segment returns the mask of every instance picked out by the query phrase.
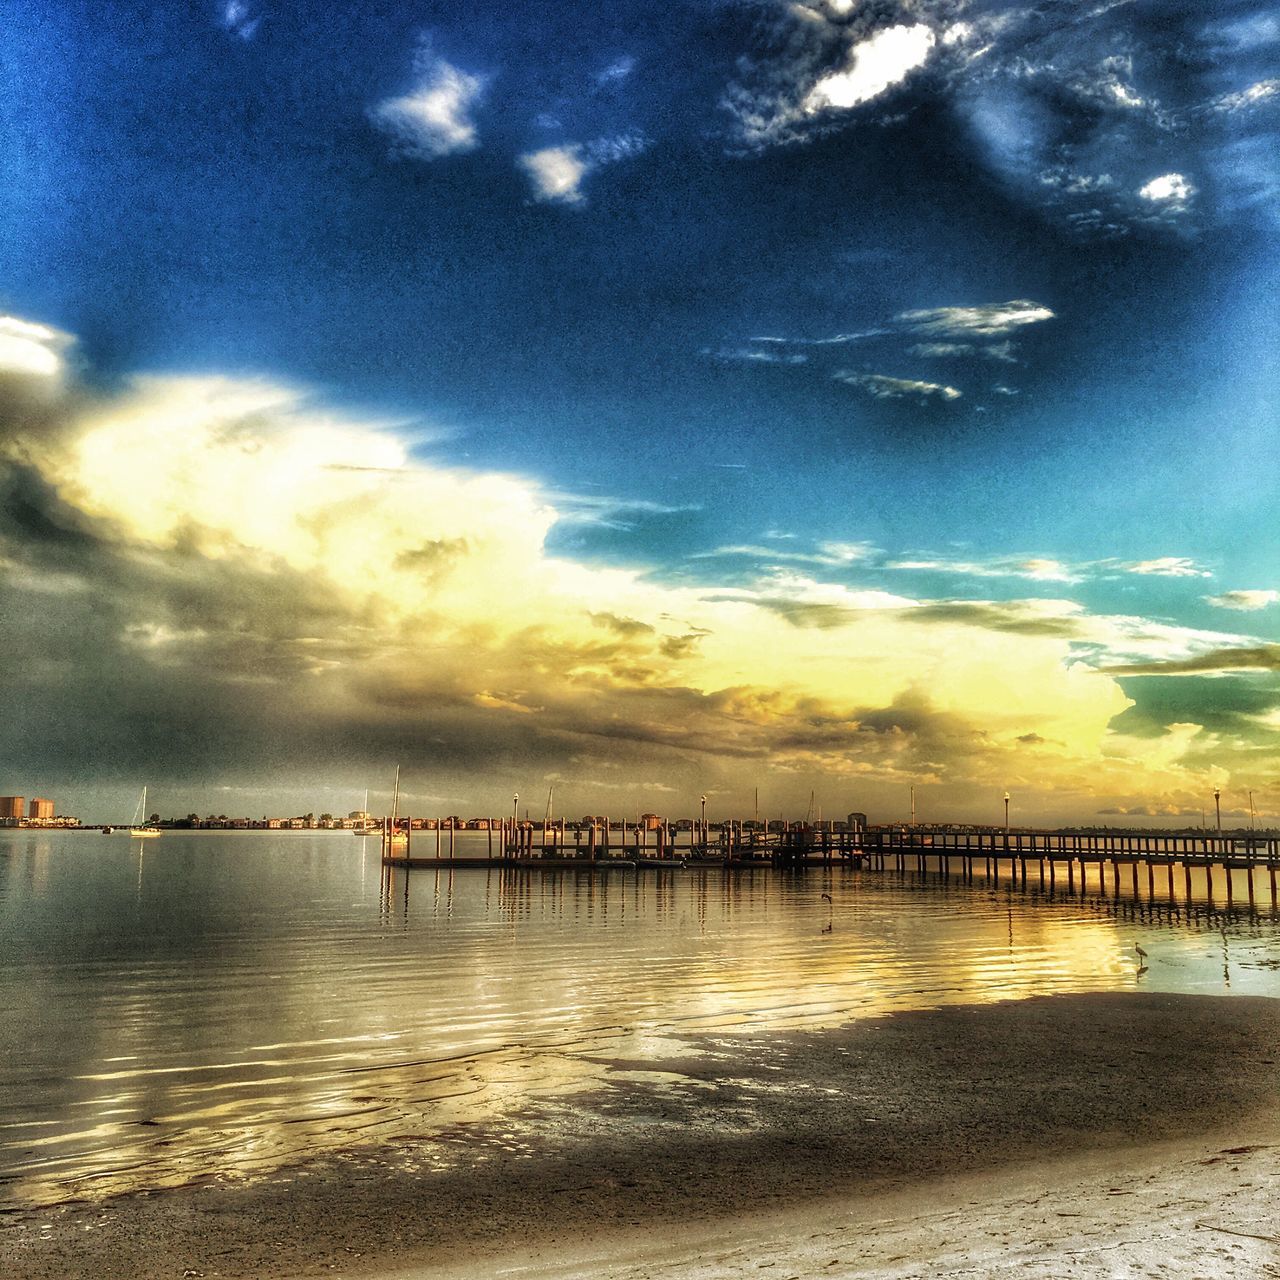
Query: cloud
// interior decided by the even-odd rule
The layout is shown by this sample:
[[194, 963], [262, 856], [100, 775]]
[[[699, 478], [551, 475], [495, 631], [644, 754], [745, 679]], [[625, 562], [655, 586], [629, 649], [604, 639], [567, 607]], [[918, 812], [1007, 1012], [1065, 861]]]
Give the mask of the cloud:
[[1227, 591], [1219, 595], [1203, 597], [1208, 603], [1217, 607], [1239, 611], [1255, 611], [1263, 609], [1280, 601], [1280, 591], [1272, 589], [1243, 589]]
[[[741, 792], [744, 778], [767, 768], [779, 803], [803, 803], [811, 787], [885, 801], [908, 780], [936, 779], [963, 815], [975, 790], [1015, 784], [1067, 808], [1136, 795], [1162, 803], [1204, 783], [1194, 743], [1155, 745], [1111, 727], [1134, 702], [1100, 666], [1276, 669], [1274, 645], [1142, 619], [1093, 615], [1073, 601], [927, 601], [875, 585], [881, 555], [860, 540], [821, 542], [799, 562], [768, 552], [732, 587], [708, 557], [705, 581], [602, 565], [553, 553], [549, 537], [571, 505], [524, 477], [471, 470], [414, 454], [405, 436], [274, 382], [212, 377], [137, 378], [104, 396], [67, 384], [28, 419], [10, 411], [26, 374], [0, 382], [0, 700], [41, 706], [42, 732], [34, 739], [21, 718], [0, 719], [0, 753], [67, 787], [148, 777], [184, 789], [275, 780], [296, 792], [352, 782], [400, 762], [432, 778], [433, 793], [481, 805], [501, 784], [550, 772], [593, 778], [607, 765], [683, 796], [695, 784]], [[1010, 557], [1031, 578], [1053, 574], [1056, 560]]]
[[581, 182], [588, 171], [589, 165], [582, 148], [576, 144], [546, 148], [519, 156], [518, 162], [530, 179], [538, 201], [577, 204], [582, 202]]
[[1195, 193], [1195, 187], [1180, 173], [1168, 173], [1151, 179], [1138, 190], [1139, 197], [1147, 201], [1156, 202], [1185, 204]]
[[797, 365], [807, 363], [808, 358], [805, 354], [797, 352], [783, 352], [769, 349], [745, 348], [721, 348], [717, 350], [705, 349], [703, 353], [719, 360], [733, 362], [749, 362], [763, 364], [788, 365]]
[[1070, 601], [937, 601], [921, 605], [905, 617], [918, 624], [951, 623], [1013, 634], [1074, 639], [1083, 638], [1088, 633], [1081, 617], [1082, 609]]
[[[978, 358], [1009, 364], [1017, 363], [1013, 336], [1030, 327], [1056, 318], [1050, 307], [1022, 298], [1004, 302], [946, 306], [904, 311], [886, 325], [822, 337], [789, 337], [762, 334], [749, 339], [750, 346], [721, 348], [719, 358], [777, 364], [803, 364], [811, 357], [817, 368], [830, 371], [837, 347], [895, 339], [928, 338], [905, 346], [906, 353], [921, 359], [965, 359]], [[961, 389], [945, 383], [836, 369], [832, 373], [837, 379], [861, 387], [880, 399], [957, 400], [962, 397]], [[893, 343], [888, 341], [881, 344], [887, 352]], [[1017, 394], [1008, 388], [1000, 394]]]
[[63, 354], [72, 344], [70, 336], [51, 327], [26, 321], [10, 316], [0, 316], [0, 375], [14, 375], [39, 379], [52, 379], [62, 373], [64, 367]]
[[1204, 578], [1213, 577], [1212, 572], [1200, 566], [1192, 559], [1185, 557], [1167, 556], [1120, 565], [1125, 572], [1141, 575], [1175, 577], [1197, 577]]
[[601, 85], [617, 84], [629, 78], [637, 65], [637, 60], [628, 54], [616, 59], [601, 70], [596, 77], [597, 83]]
[[822, 0], [799, 0], [795, 3], [763, 6], [752, 32], [752, 48], [738, 57], [735, 77], [725, 90], [720, 104], [731, 120], [735, 144], [750, 150], [798, 142], [841, 124], [855, 108], [883, 100], [928, 61], [939, 40], [931, 23], [895, 21], [881, 6], [832, 5]]
[[1187, 658], [1164, 661], [1140, 662], [1100, 668], [1104, 673], [1114, 675], [1185, 675], [1254, 670], [1259, 671], [1280, 671], [1280, 645], [1271, 645], [1210, 650]]
[[[731, 149], [745, 152], [803, 144], [837, 131], [857, 131], [888, 119], [883, 107], [892, 100], [893, 123], [905, 122], [921, 105], [956, 122], [965, 156], [1001, 186], [1006, 197], [1036, 210], [1078, 238], [1109, 239], [1138, 234], [1193, 235], [1210, 224], [1274, 205], [1277, 81], [1272, 72], [1274, 42], [1256, 35], [1275, 24], [1263, 0], [1241, 0], [1229, 22], [1208, 22], [1195, 6], [1175, 6], [1153, 25], [1131, 3], [1106, 3], [1066, 13], [1037, 6], [958, 5], [953, 0], [852, 4], [815, 0], [762, 0], [735, 32], [741, 42], [731, 78], [721, 98]], [[1195, 192], [1191, 174], [1206, 174], [1202, 192]]]
[[478, 133], [471, 114], [483, 99], [485, 86], [484, 78], [463, 72], [435, 54], [429, 46], [422, 46], [415, 60], [416, 85], [409, 93], [382, 101], [369, 112], [373, 123], [393, 138], [398, 153], [409, 158], [429, 160], [473, 150], [478, 146]]
[[261, 16], [253, 13], [250, 5], [241, 0], [224, 0], [221, 16], [221, 24], [225, 30], [245, 41], [252, 40], [261, 22]]
[[928, 25], [916, 24], [884, 27], [852, 46], [844, 69], [823, 75], [812, 87], [803, 100], [803, 110], [811, 115], [830, 109], [844, 111], [876, 98], [904, 80], [910, 72], [924, 64], [936, 42], [935, 33]]
[[573, 143], [544, 148], [520, 155], [516, 161], [530, 179], [536, 201], [577, 206], [586, 202], [581, 184], [589, 174], [600, 168], [639, 154], [647, 148], [649, 141], [640, 134], [630, 133], [596, 139], [586, 144]]
[[[820, 542], [813, 552], [785, 551], [776, 548], [747, 544], [726, 545], [692, 555], [693, 560], [737, 557], [757, 559], [771, 563], [804, 563], [832, 567], [848, 566], [867, 562], [878, 555], [878, 548], [869, 543]], [[793, 539], [795, 534], [767, 533], [766, 537]]]
[[1026, 300], [1018, 299], [1009, 302], [958, 306], [948, 306], [902, 312], [896, 318], [897, 322], [909, 331], [918, 334], [942, 339], [959, 338], [1003, 338], [1015, 333], [1029, 325], [1041, 323], [1056, 318], [1051, 308]]
[[892, 399], [913, 398], [923, 401], [933, 400], [947, 402], [961, 398], [962, 393], [957, 389], [948, 385], [876, 374], [869, 374], [846, 371], [839, 371], [834, 375], [837, 380], [853, 386], [861, 387], [878, 399]]
[[1272, 103], [1280, 96], [1280, 79], [1268, 78], [1248, 86], [1244, 89], [1221, 95], [1210, 104], [1213, 111], [1229, 114], [1245, 111]]
[[1040, 557], [1004, 556], [982, 561], [929, 558], [899, 559], [887, 563], [885, 567], [892, 570], [928, 571], [979, 577], [1014, 577], [1037, 581], [1076, 582], [1083, 580], [1080, 567], [1067, 565], [1056, 559]]

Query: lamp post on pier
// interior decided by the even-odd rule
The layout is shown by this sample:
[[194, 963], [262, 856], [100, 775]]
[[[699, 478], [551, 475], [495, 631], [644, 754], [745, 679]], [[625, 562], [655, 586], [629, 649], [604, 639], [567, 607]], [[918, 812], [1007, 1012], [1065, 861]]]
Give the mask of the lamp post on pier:
[[1009, 815], [1010, 793], [1006, 791], [1003, 796], [1004, 808], [1004, 829], [1007, 835], [1009, 829]]
[[703, 793], [700, 798], [701, 807], [700, 826], [700, 842], [705, 845], [707, 842], [707, 833], [705, 812], [707, 797]]
[[1215, 787], [1214, 792], [1216, 819], [1216, 828], [1219, 833], [1222, 830], [1220, 804], [1220, 789]]

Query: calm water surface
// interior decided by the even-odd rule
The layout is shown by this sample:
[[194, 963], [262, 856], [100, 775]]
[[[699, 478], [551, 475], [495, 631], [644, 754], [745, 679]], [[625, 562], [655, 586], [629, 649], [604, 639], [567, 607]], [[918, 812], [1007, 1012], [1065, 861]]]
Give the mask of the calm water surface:
[[145, 843], [120, 834], [0, 832], [0, 1206], [170, 1184], [213, 1172], [250, 1173], [365, 1139], [437, 1132], [458, 1122], [511, 1116], [528, 1096], [598, 1087], [611, 1055], [662, 1062], [688, 1050], [681, 1037], [699, 1032], [823, 1027], [898, 1010], [1062, 992], [1146, 989], [1280, 996], [1280, 923], [1271, 911], [1226, 913], [1049, 900], [1000, 885], [972, 885], [839, 868], [789, 875], [709, 869], [514, 874], [485, 869], [421, 870], [384, 879], [376, 845], [342, 833], [170, 833]]

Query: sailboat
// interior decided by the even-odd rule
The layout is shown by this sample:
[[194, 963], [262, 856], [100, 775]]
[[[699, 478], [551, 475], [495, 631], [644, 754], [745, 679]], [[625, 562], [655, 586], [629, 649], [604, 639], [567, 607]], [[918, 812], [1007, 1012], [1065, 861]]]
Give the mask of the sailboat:
[[408, 845], [408, 832], [397, 830], [398, 799], [400, 776], [400, 766], [397, 766], [395, 782], [393, 793], [393, 803], [387, 839], [391, 845]]
[[129, 832], [131, 837], [144, 838], [156, 837], [162, 834], [160, 828], [148, 824], [145, 819], [147, 790], [144, 786]]
[[353, 834], [359, 838], [363, 838], [376, 832], [376, 828], [368, 814], [369, 791], [366, 787], [364, 798], [364, 805], [362, 811], [363, 816], [358, 825], [353, 828]]

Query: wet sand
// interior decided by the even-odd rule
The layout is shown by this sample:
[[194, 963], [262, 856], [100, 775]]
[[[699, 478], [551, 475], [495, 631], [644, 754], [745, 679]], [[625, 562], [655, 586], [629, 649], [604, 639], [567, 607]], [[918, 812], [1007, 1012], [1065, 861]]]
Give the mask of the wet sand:
[[701, 1036], [681, 1060], [609, 1063], [612, 1087], [532, 1100], [515, 1124], [467, 1126], [363, 1149], [238, 1184], [211, 1179], [196, 1186], [6, 1214], [0, 1226], [0, 1274], [10, 1277], [283, 1277], [343, 1273], [390, 1278], [480, 1275], [667, 1277], [834, 1275], [926, 1276], [1280, 1275], [1280, 1214], [1272, 1208], [1280, 1182], [1280, 1000], [1134, 994], [1047, 998], [901, 1014], [826, 1032]]

